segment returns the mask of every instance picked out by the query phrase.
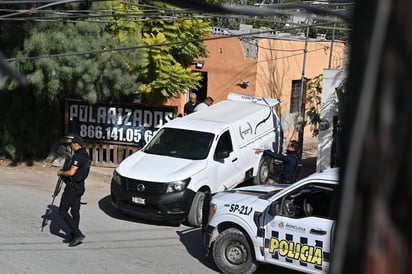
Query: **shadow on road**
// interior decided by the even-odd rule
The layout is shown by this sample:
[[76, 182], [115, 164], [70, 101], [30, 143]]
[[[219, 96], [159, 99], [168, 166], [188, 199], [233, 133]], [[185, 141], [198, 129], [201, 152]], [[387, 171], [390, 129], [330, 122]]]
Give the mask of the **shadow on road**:
[[141, 223], [146, 224], [161, 226], [168, 226], [177, 227], [181, 225], [179, 224], [175, 224], [168, 222], [157, 221], [147, 220], [131, 216], [121, 212], [114, 207], [113, 206], [111, 202], [111, 198], [110, 195], [108, 195], [98, 201], [99, 208], [107, 215], [113, 218], [125, 221], [132, 222], [137, 222]]
[[[220, 271], [214, 262], [213, 257], [211, 251], [207, 256], [207, 248], [203, 243], [202, 232], [201, 228], [188, 228], [187, 230], [181, 231], [176, 232], [180, 238], [180, 240], [185, 247], [187, 251], [190, 255], [198, 260], [198, 261], [212, 270], [220, 273]], [[258, 268], [255, 274], [268, 274], [272, 273], [293, 274], [300, 274], [301, 272], [291, 270], [279, 267], [272, 265], [265, 264], [261, 264]]]
[[66, 224], [60, 217], [58, 212], [59, 208], [58, 206], [52, 205], [48, 205], [46, 211], [42, 217], [42, 222], [47, 221], [47, 225], [45, 226], [43, 231], [46, 231], [48, 226], [51, 234], [55, 235], [62, 238], [66, 238], [67, 236], [70, 232], [70, 230]]
[[201, 228], [189, 228], [182, 231], [176, 231], [179, 237], [181, 242], [185, 247], [187, 251], [191, 256], [195, 258], [201, 263], [214, 271], [219, 272], [217, 267], [214, 262], [211, 254], [207, 255], [207, 249], [203, 243], [202, 232]]

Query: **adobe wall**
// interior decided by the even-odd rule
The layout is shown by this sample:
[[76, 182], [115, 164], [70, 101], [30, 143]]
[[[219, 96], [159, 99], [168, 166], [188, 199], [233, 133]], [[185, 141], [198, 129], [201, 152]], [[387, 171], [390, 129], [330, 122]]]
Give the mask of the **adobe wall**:
[[[280, 114], [286, 139], [297, 138], [294, 128], [294, 124], [295, 116], [289, 113], [291, 90], [291, 85], [293, 80], [301, 80], [303, 68], [305, 78], [311, 79], [323, 73], [324, 69], [328, 68], [331, 42], [329, 41], [308, 41], [305, 67], [303, 67], [304, 59], [304, 55], [305, 41], [263, 39], [258, 41], [259, 49], [257, 70], [256, 95], [276, 98], [280, 98], [282, 102], [280, 106]], [[344, 65], [344, 43], [338, 43], [334, 42], [333, 49], [331, 67], [337, 69], [342, 69]], [[304, 136], [308, 137], [312, 136], [310, 126], [306, 126]]]
[[[280, 98], [282, 102], [279, 110], [285, 132], [285, 139], [295, 138], [294, 123], [294, 118], [289, 112], [291, 85], [293, 80], [300, 80], [302, 75], [305, 41], [262, 39], [257, 40], [257, 59], [251, 56], [255, 55], [244, 51], [239, 38], [235, 37], [212, 35], [211, 38], [223, 38], [205, 41], [209, 54], [208, 58], [198, 59], [205, 62], [202, 69], [198, 69], [192, 64], [192, 70], [207, 72], [208, 76], [208, 84], [207, 95], [213, 97], [216, 102], [226, 99], [228, 93], [230, 92], [274, 98]], [[310, 79], [322, 74], [324, 69], [328, 68], [331, 42], [310, 40], [307, 49], [305, 69], [305, 77]], [[343, 69], [344, 63], [344, 43], [334, 42], [331, 66], [334, 69]], [[183, 113], [183, 105], [188, 99], [187, 95], [167, 102], [171, 105], [178, 105], [179, 113]], [[309, 138], [313, 135], [310, 130], [310, 126], [306, 126], [304, 136]], [[248, 87], [241, 87], [242, 79], [249, 82]], [[256, 40], [245, 40], [250, 43]]]

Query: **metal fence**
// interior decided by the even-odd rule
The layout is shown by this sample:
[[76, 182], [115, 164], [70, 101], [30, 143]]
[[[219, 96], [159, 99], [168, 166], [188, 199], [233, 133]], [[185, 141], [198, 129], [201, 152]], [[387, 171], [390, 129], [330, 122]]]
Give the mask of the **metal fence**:
[[90, 156], [91, 160], [93, 166], [106, 167], [116, 167], [123, 160], [128, 156], [137, 151], [140, 147], [136, 146], [132, 146], [111, 144], [95, 143], [91, 144], [86, 144], [86, 148]]

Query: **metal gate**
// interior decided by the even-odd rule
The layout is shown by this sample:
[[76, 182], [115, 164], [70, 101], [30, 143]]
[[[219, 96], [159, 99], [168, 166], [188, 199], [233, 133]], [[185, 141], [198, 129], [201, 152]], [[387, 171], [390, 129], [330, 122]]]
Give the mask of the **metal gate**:
[[141, 147], [135, 146], [131, 146], [111, 144], [103, 144], [97, 143], [89, 144], [89, 143], [85, 145], [88, 152], [93, 166], [104, 167], [117, 167], [120, 162], [133, 153], [137, 151]]

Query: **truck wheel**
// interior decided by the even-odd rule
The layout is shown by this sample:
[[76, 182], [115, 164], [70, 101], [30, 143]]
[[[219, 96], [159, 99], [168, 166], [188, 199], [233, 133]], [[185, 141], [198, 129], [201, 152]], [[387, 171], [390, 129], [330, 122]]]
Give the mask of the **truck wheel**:
[[256, 271], [258, 265], [255, 259], [250, 245], [248, 241], [244, 235], [239, 229], [234, 228], [230, 228], [225, 230], [219, 235], [214, 243], [213, 248], [213, 256], [216, 264], [221, 271], [226, 274], [241, 274], [252, 273]]
[[196, 193], [187, 217], [187, 221], [188, 225], [195, 227], [199, 227], [202, 225], [203, 213], [202, 215], [203, 209], [203, 205], [204, 203], [205, 193], [200, 191]]
[[253, 183], [257, 185], [260, 184], [267, 184], [269, 180], [270, 166], [270, 160], [266, 157], [262, 157], [259, 163], [258, 170], [256, 175], [254, 178]]

